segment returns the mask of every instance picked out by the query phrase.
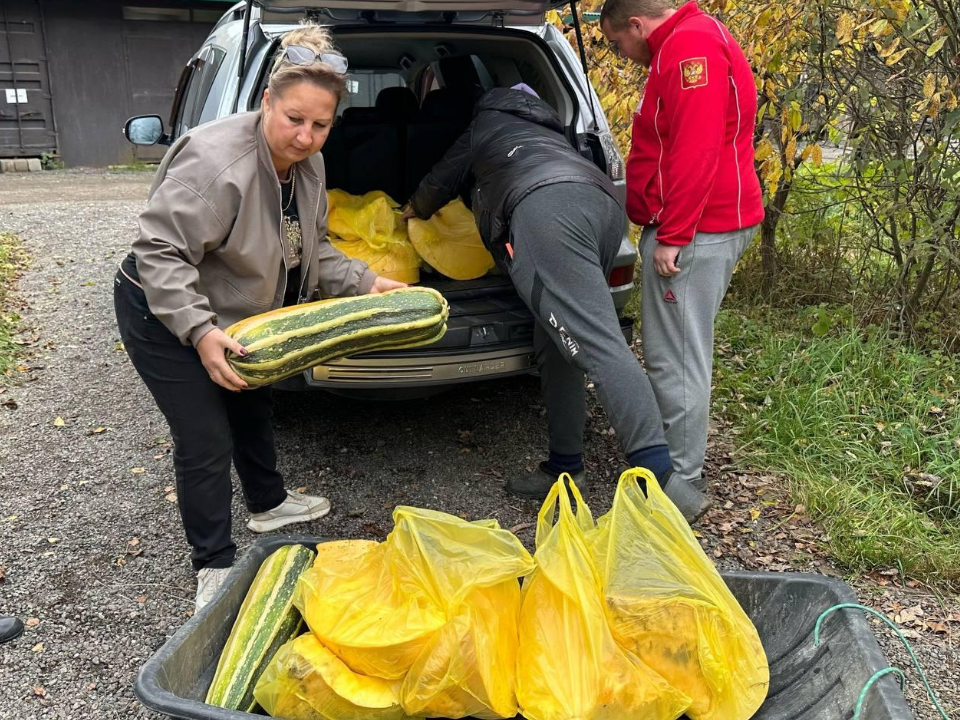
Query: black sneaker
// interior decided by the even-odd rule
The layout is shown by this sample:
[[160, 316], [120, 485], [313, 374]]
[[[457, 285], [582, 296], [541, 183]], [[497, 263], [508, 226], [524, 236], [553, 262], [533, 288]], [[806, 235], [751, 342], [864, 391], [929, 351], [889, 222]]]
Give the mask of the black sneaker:
[[[543, 501], [559, 477], [559, 474], [547, 469], [545, 462], [541, 462], [537, 468], [532, 472], [522, 476], [509, 479], [505, 485], [506, 492], [522, 498]], [[574, 483], [581, 492], [586, 491], [586, 478], [585, 471], [581, 469], [580, 471], [569, 473]]]
[[0, 617], [0, 644], [17, 638], [23, 633], [24, 625], [20, 619], [12, 617]]

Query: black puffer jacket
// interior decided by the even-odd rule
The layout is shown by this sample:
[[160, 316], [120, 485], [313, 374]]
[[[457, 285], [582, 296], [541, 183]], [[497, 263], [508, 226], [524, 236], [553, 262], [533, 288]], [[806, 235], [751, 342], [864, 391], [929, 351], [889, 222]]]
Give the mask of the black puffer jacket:
[[410, 200], [413, 211], [422, 219], [427, 219], [472, 183], [472, 208], [482, 238], [498, 263], [503, 261], [503, 246], [507, 242], [510, 220], [515, 207], [533, 190], [551, 184], [574, 182], [595, 186], [616, 199], [613, 183], [596, 165], [579, 154], [563, 133], [563, 125], [556, 111], [543, 101], [519, 90], [499, 88], [488, 91], [479, 99], [471, 125], [423, 180]]

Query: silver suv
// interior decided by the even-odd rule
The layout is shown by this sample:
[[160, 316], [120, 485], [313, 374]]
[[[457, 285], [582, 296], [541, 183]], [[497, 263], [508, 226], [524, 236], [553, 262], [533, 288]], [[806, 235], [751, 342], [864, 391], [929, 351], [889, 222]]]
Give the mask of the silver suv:
[[[624, 165], [597, 98], [570, 43], [556, 27], [544, 22], [549, 0], [248, 0], [229, 9], [182, 72], [166, 133], [160, 116], [133, 117], [124, 131], [130, 141], [139, 144], [168, 143], [199, 124], [236, 112], [257, 109], [280, 38], [306, 16], [332, 28], [336, 43], [349, 60], [349, 95], [341, 104], [337, 121], [323, 149], [328, 187], [358, 194], [379, 188], [401, 203], [406, 201], [419, 182], [468, 124], [472, 108], [459, 105], [457, 88], [470, 82], [488, 89], [526, 82], [560, 113], [572, 143], [608, 173], [622, 194], [624, 190]], [[495, 274], [471, 281], [455, 281], [424, 272], [421, 283], [439, 289], [451, 305], [448, 332], [441, 341], [425, 348], [367, 353], [321, 365], [286, 383], [287, 389], [314, 387], [347, 394], [400, 395], [423, 394], [453, 384], [533, 372], [535, 365], [532, 348], [533, 317], [517, 296], [508, 278]], [[636, 256], [625, 219], [618, 261], [608, 280], [614, 303], [621, 313], [631, 294]], [[630, 340], [633, 324], [622, 318], [622, 331]]]

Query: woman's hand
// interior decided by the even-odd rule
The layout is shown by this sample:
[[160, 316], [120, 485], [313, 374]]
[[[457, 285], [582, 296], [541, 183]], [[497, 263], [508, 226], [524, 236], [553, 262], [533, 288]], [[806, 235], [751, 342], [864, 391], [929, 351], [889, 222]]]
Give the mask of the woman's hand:
[[390, 279], [380, 275], [378, 275], [370, 291], [370, 294], [382, 293], [391, 290], [408, 287], [407, 284]]
[[237, 392], [248, 387], [247, 383], [238, 376], [229, 365], [225, 356], [225, 351], [229, 350], [240, 356], [246, 356], [248, 351], [218, 328], [215, 328], [202, 337], [196, 347], [202, 363], [207, 371], [212, 381], [230, 391]]

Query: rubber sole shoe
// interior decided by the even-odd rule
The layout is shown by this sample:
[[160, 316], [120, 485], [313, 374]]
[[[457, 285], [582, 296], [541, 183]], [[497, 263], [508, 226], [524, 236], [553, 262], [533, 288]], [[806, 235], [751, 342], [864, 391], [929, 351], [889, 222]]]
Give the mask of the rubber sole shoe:
[[195, 601], [195, 612], [198, 612], [216, 597], [230, 572], [231, 568], [203, 568], [197, 574], [197, 580], [198, 586]]
[[[557, 480], [560, 475], [545, 469], [543, 462], [532, 472], [522, 476], [508, 480], [505, 486], [507, 492], [512, 495], [527, 499], [543, 501]], [[574, 473], [569, 473], [574, 483], [581, 492], [585, 492], [587, 488], [586, 475], [584, 469]]]
[[254, 532], [261, 533], [269, 532], [291, 524], [309, 521], [321, 518], [329, 513], [331, 508], [330, 501], [323, 497], [295, 494], [288, 492], [286, 500], [277, 507], [269, 511], [252, 514], [246, 528]]
[[0, 643], [11, 641], [19, 637], [23, 634], [24, 628], [23, 622], [19, 618], [9, 617], [0, 617]]
[[686, 521], [691, 525], [698, 521], [710, 508], [712, 503], [709, 497], [691, 483], [681, 479], [671, 472], [663, 485], [664, 492], [681, 513]]

